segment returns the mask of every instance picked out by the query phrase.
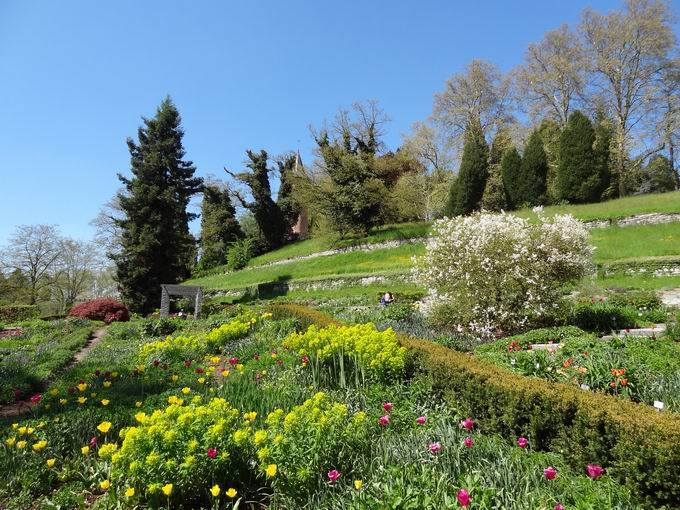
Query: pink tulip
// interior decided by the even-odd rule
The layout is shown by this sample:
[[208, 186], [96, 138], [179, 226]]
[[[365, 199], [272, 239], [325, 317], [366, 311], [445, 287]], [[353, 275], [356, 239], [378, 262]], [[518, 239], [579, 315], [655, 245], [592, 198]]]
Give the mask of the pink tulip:
[[558, 473], [556, 469], [554, 467], [550, 466], [551, 467], [545, 468], [543, 472], [545, 477], [549, 480], [554, 480], [556, 477]]
[[41, 395], [39, 394], [34, 394], [30, 399], [31, 402], [34, 403], [39, 403], [41, 400]]
[[93, 436], [90, 440], [89, 442], [90, 448], [95, 449], [98, 443], [97, 437], [95, 436]]
[[517, 439], [516, 443], [519, 447], [523, 449], [527, 447], [528, 445], [528, 440], [526, 439], [527, 438], [521, 437]]
[[330, 483], [335, 483], [340, 478], [341, 474], [341, 473], [334, 469], [330, 470], [327, 474], [328, 480], [329, 478]]
[[473, 439], [470, 437], [466, 437], [463, 442], [464, 446], [465, 446], [468, 448], [472, 448], [472, 447], [474, 443]]
[[469, 418], [467, 418], [461, 422], [461, 426], [465, 429], [467, 430], [471, 430], [474, 428], [474, 424], [475, 425], [473, 420]]
[[594, 480], [598, 478], [603, 474], [604, 470], [600, 465], [594, 464], [588, 464], [587, 468], [587, 472], [588, 476]]
[[463, 489], [460, 489], [457, 494], [457, 500], [460, 505], [464, 507], [465, 507], [469, 506], [471, 502], [471, 498], [467, 490]]
[[554, 510], [565, 510], [565, 507], [560, 503], [558, 503], [554, 508]]
[[435, 454], [439, 453], [442, 449], [442, 445], [438, 442], [435, 442], [428, 445], [428, 446], [430, 453]]
[[389, 415], [384, 415], [379, 418], [379, 422], [381, 426], [385, 426], [389, 424], [390, 420], [390, 419]]
[[216, 449], [211, 447], [207, 449], [207, 454], [209, 458], [214, 459], [215, 459], [217, 455], [217, 451]]
[[416, 423], [419, 425], [424, 425], [426, 422], [426, 416], [420, 416], [416, 419]]
[[389, 413], [392, 409], [393, 408], [393, 404], [390, 402], [386, 402], [384, 403], [383, 404], [383, 409], [387, 412]]

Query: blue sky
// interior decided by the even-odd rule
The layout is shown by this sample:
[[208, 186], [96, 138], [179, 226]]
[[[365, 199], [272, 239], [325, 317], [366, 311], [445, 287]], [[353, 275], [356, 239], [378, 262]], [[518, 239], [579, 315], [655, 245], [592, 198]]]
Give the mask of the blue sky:
[[332, 118], [337, 109], [358, 100], [377, 99], [392, 119], [385, 141], [395, 149], [411, 124], [430, 115], [433, 94], [442, 88], [446, 79], [475, 57], [490, 60], [506, 71], [518, 64], [528, 43], [540, 39], [543, 33], [565, 22], [575, 23], [586, 4], [602, 12], [619, 7], [619, 1], [413, 1], [345, 1], [339, 2], [269, 1], [78, 1], [0, 1], [0, 246], [17, 224], [56, 223], [64, 234], [85, 240], [94, 234], [88, 223], [119, 186], [115, 173], [127, 173], [129, 160], [125, 139], [135, 135], [142, 115], [151, 116], [166, 93], [171, 95], [182, 114], [187, 154], [197, 165], [199, 174], [226, 177], [221, 168], [241, 169], [246, 149], [265, 149], [273, 155], [299, 147], [304, 160], [311, 159], [313, 144], [308, 127]]

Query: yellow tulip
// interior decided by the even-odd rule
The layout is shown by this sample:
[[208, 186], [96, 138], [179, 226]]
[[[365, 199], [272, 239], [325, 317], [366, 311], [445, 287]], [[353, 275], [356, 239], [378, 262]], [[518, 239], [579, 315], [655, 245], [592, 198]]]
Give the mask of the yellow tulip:
[[272, 477], [274, 477], [276, 475], [277, 471], [277, 465], [275, 464], [269, 464], [266, 469], [265, 471], [267, 476]]
[[83, 404], [87, 401], [87, 397], [81, 397], [83, 396], [79, 397], [78, 398], [78, 403], [82, 405]]
[[211, 493], [213, 497], [218, 497], [220, 493], [220, 489], [219, 485], [215, 484], [210, 490]]
[[171, 377], [172, 382], [177, 382], [177, 381], [179, 378], [179, 376], [175, 374], [174, 373]]
[[34, 451], [40, 451], [44, 449], [47, 445], [47, 441], [46, 440], [42, 440], [38, 442], [33, 444], [32, 447]]
[[107, 478], [107, 480], [102, 480], [104, 481], [100, 482], [100, 487], [104, 490], [108, 490], [110, 487], [110, 482]]
[[15, 442], [16, 444], [16, 439], [12, 437], [13, 438], [9, 438], [5, 440], [6, 444], [10, 447], [14, 446]]
[[135, 404], [136, 407], [138, 408], [142, 406], [142, 402], [141, 401], [137, 401]]
[[107, 421], [103, 421], [105, 422], [100, 423], [97, 427], [98, 430], [103, 433], [108, 433], [112, 425], [112, 423]]
[[237, 492], [234, 488], [230, 488], [226, 493], [226, 495], [230, 498], [234, 498], [237, 494]]
[[356, 489], [356, 490], [360, 490], [363, 486], [363, 481], [361, 480], [356, 480], [354, 481], [354, 485]]
[[88, 455], [90, 450], [91, 449], [87, 446], [85, 446], [81, 448], [81, 453], [84, 455]]
[[185, 395], [189, 394], [191, 390], [189, 389], [191, 388], [185, 387], [181, 390], [184, 395]]
[[111, 402], [107, 399], [103, 399], [101, 402], [102, 405], [105, 406], [109, 406], [107, 405]]
[[54, 467], [55, 463], [56, 463], [56, 459], [52, 458], [46, 461], [46, 465], [50, 468]]
[[112, 384], [111, 381], [104, 381], [103, 385], [105, 388], [109, 388]]
[[125, 497], [128, 498], [132, 497], [135, 493], [135, 489], [133, 487], [129, 487], [125, 492]]
[[170, 496], [172, 492], [173, 486], [172, 484], [167, 484], [162, 487], [162, 491], [165, 496]]
[[82, 392], [84, 392], [87, 388], [87, 384], [85, 383], [81, 383], [77, 385], [78, 390]]
[[27, 442], [22, 440], [22, 441], [17, 442], [16, 446], [17, 446], [18, 449], [22, 449], [26, 447], [27, 443]]

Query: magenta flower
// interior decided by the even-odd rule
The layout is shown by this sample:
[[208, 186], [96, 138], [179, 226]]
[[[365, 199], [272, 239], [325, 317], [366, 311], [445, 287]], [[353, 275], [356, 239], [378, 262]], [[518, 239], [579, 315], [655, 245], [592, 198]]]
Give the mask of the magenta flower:
[[195, 369], [195, 373], [200, 374], [202, 374], [206, 371], [201, 367], [199, 367]]
[[229, 363], [233, 366], [236, 366], [234, 365], [238, 364], [238, 359], [237, 357], [233, 357], [229, 359]]
[[328, 480], [329, 478], [330, 483], [335, 483], [341, 477], [341, 473], [334, 469], [330, 470], [327, 474]]
[[550, 467], [545, 468], [543, 472], [545, 477], [549, 480], [554, 480], [556, 477], [558, 473], [557, 471], [554, 467], [550, 466]]
[[435, 454], [439, 453], [442, 449], [442, 445], [438, 442], [434, 442], [428, 445], [428, 447], [430, 453]]
[[560, 503], [558, 503], [554, 508], [554, 510], [565, 510], [565, 507]]
[[588, 464], [587, 468], [587, 472], [588, 476], [594, 480], [598, 478], [603, 474], [604, 470], [600, 465], [594, 464]]
[[41, 400], [41, 395], [39, 394], [34, 394], [30, 399], [31, 402], [34, 403], [39, 403]]
[[420, 416], [416, 419], [416, 423], [419, 425], [424, 425], [426, 422], [426, 416]]
[[309, 359], [308, 356], [304, 355], [306, 356], [302, 356], [301, 360], [303, 364], [307, 364], [309, 363]]
[[470, 505], [471, 503], [471, 498], [467, 490], [465, 489], [460, 489], [457, 494], [457, 500], [458, 502], [461, 506], [466, 507]]
[[217, 450], [214, 448], [211, 447], [207, 449], [207, 454], [209, 458], [214, 459], [216, 458], [217, 454]]
[[469, 418], [467, 418], [461, 422], [461, 426], [465, 429], [467, 430], [471, 430], [474, 428], [474, 424], [475, 425], [473, 420]]
[[527, 447], [528, 445], [528, 440], [526, 439], [527, 438], [521, 437], [517, 439], [516, 443], [519, 447], [523, 449]]
[[393, 408], [393, 404], [390, 402], [386, 402], [384, 403], [383, 404], [383, 409], [387, 412], [389, 413], [392, 409]]
[[472, 438], [470, 437], [466, 437], [463, 442], [464, 446], [468, 448], [470, 448], [473, 446], [474, 442]]
[[93, 436], [90, 440], [89, 442], [90, 448], [95, 449], [98, 443], [97, 437], [95, 436]]
[[379, 418], [379, 423], [381, 426], [385, 426], [389, 424], [390, 420], [390, 419], [389, 415], [384, 415]]

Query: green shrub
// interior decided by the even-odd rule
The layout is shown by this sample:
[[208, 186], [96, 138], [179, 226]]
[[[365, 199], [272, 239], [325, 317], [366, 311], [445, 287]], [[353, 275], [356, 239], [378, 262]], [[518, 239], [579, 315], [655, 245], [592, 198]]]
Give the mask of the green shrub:
[[245, 238], [231, 243], [227, 253], [227, 268], [231, 271], [239, 270], [246, 267], [253, 255], [253, 238]]
[[638, 324], [638, 313], [635, 309], [625, 306], [616, 306], [601, 302], [594, 303], [578, 303], [573, 307], [571, 315], [569, 319], [570, 324], [574, 325], [586, 331], [604, 334], [616, 330], [631, 328], [635, 328]]
[[184, 321], [183, 319], [176, 319], [167, 317], [163, 317], [156, 320], [151, 320], [143, 324], [141, 330], [144, 337], [151, 337], [166, 336], [180, 329]]
[[[512, 441], [521, 435], [529, 438], [534, 448], [561, 452], [569, 463], [579, 468], [591, 462], [601, 463], [610, 475], [639, 495], [650, 508], [676, 508], [680, 497], [680, 426], [680, 415], [670, 412], [660, 413], [651, 408], [599, 393], [583, 391], [576, 387], [522, 376], [465, 353], [457, 352], [432, 342], [400, 336], [400, 341], [418, 360], [423, 370], [430, 374], [437, 390], [443, 393], [458, 410], [479, 420], [484, 431], [499, 433]], [[275, 316], [298, 316], [301, 323], [312, 323], [316, 320], [325, 325], [333, 323], [332, 318], [299, 306], [279, 305], [271, 310]]]
[[674, 318], [669, 318], [666, 323], [665, 337], [669, 338], [677, 342], [680, 341], [680, 312], [677, 312]]
[[640, 290], [638, 291], [631, 291], [619, 293], [614, 293], [608, 296], [607, 302], [611, 305], [620, 307], [627, 306], [639, 309], [649, 310], [661, 308], [662, 304], [661, 300], [655, 292], [651, 291]]
[[5, 305], [0, 307], [0, 321], [11, 324], [22, 321], [26, 321], [40, 317], [40, 311], [37, 305]]

